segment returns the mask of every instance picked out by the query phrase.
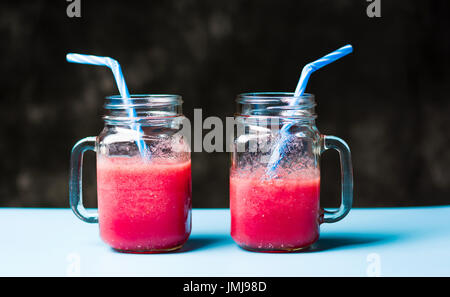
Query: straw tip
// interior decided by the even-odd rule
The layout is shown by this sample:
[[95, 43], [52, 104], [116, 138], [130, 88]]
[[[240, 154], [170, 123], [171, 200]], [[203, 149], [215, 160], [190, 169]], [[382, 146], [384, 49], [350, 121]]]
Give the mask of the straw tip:
[[66, 55], [66, 59], [68, 62], [72, 62], [72, 57], [77, 54], [71, 53], [67, 53]]
[[353, 51], [353, 46], [350, 44], [348, 44], [343, 47], [341, 48], [343, 49], [345, 49], [350, 53], [354, 52]]

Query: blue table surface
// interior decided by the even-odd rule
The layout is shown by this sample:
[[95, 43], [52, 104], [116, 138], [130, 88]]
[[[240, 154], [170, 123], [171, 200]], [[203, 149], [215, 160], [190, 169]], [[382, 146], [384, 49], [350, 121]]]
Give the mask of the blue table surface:
[[69, 209], [20, 209], [0, 208], [0, 276], [207, 276], [414, 276], [450, 276], [450, 206], [439, 207], [360, 209], [353, 209], [344, 220], [333, 224], [322, 224], [320, 238], [310, 251], [289, 254], [248, 252], [238, 247], [229, 236], [230, 218], [228, 209], [194, 209], [192, 235], [181, 251], [172, 253], [139, 255], [117, 253], [101, 242], [97, 225], [84, 223], [76, 218]]

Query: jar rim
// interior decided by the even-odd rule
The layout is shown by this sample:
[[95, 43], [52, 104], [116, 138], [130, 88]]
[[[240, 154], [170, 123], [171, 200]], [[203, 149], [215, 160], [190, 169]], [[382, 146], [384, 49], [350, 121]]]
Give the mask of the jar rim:
[[292, 100], [298, 100], [297, 105], [303, 103], [309, 103], [314, 102], [315, 96], [309, 93], [305, 93], [299, 96], [295, 96], [295, 92], [249, 92], [243, 93], [238, 95], [236, 99], [236, 103], [247, 104], [255, 104], [262, 103], [266, 104], [284, 102], [288, 102]]
[[182, 96], [174, 94], [132, 94], [129, 98], [125, 98], [120, 95], [107, 96], [104, 106], [105, 109], [118, 109], [129, 108], [152, 107], [175, 106], [183, 104]]
[[313, 120], [317, 117], [314, 110], [316, 105], [313, 94], [305, 93], [301, 96], [297, 96], [292, 92], [251, 92], [238, 95], [236, 99], [237, 105], [237, 111], [234, 116], [257, 117], [279, 117], [294, 120]]

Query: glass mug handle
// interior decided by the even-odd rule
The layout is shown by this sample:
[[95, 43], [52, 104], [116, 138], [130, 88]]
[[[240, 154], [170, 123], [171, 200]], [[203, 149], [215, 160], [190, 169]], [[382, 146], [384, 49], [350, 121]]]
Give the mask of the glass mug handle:
[[333, 211], [323, 210], [324, 212], [323, 223], [333, 223], [343, 219], [349, 212], [352, 206], [353, 198], [353, 172], [352, 168], [351, 155], [349, 147], [345, 141], [340, 138], [333, 136], [321, 135], [321, 154], [329, 149], [333, 149], [338, 151], [340, 157], [341, 175], [341, 204], [338, 210]]
[[95, 151], [96, 137], [87, 137], [77, 142], [72, 149], [70, 164], [69, 196], [70, 206], [75, 215], [80, 219], [88, 223], [98, 223], [98, 212], [93, 213], [86, 210], [83, 205], [82, 194], [82, 174], [83, 156], [86, 151]]

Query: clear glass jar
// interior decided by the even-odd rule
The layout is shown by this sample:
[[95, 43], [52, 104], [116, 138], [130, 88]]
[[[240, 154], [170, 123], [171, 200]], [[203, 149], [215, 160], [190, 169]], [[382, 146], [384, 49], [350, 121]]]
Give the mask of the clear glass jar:
[[[177, 95], [137, 95], [125, 100], [119, 96], [107, 97], [105, 105], [104, 128], [98, 137], [89, 137], [81, 140], [74, 146], [71, 157], [70, 202], [72, 210], [81, 220], [91, 223], [99, 223], [101, 239], [106, 243], [118, 251], [139, 253], [172, 251], [181, 247], [187, 239], [191, 231], [191, 168], [189, 144], [181, 132], [183, 119], [181, 97]], [[97, 154], [97, 178], [98, 214], [87, 212], [82, 203], [81, 171], [83, 153], [88, 150], [94, 150]], [[131, 107], [135, 112], [130, 115]]]
[[[238, 129], [233, 143], [230, 176], [230, 192], [231, 234], [235, 242], [243, 248], [255, 251], [277, 251], [286, 252], [295, 251], [309, 247], [319, 238], [319, 227], [322, 222], [330, 223], [338, 221], [345, 217], [351, 208], [353, 191], [353, 181], [350, 150], [345, 142], [337, 137], [321, 135], [316, 126], [315, 101], [313, 95], [307, 94], [295, 98], [293, 93], [248, 93], [239, 95], [236, 100], [238, 109], [235, 119]], [[342, 188], [341, 206], [338, 210], [328, 211], [320, 208], [320, 154], [330, 148], [336, 149], [341, 156]]]

